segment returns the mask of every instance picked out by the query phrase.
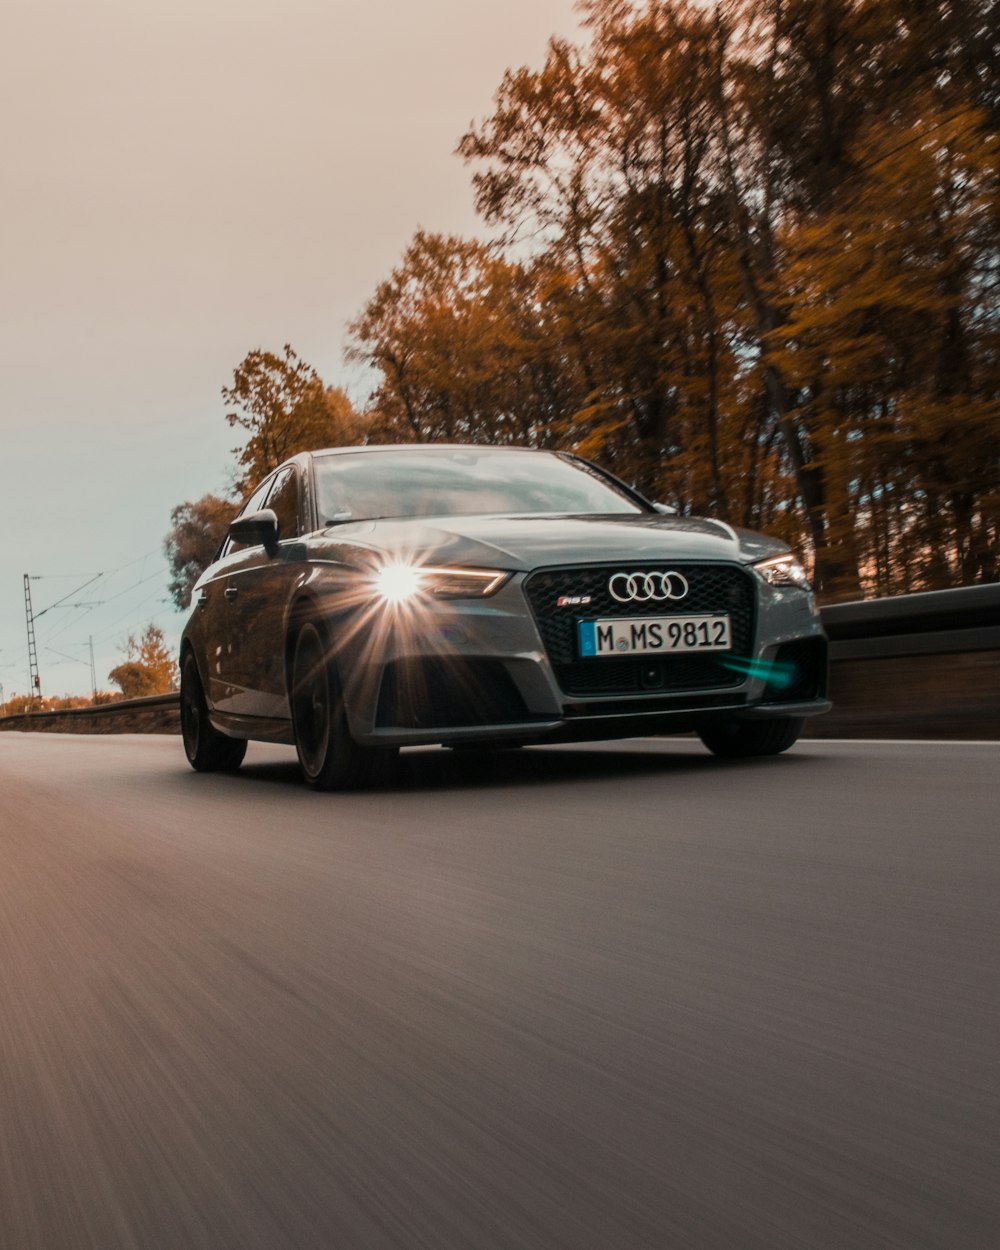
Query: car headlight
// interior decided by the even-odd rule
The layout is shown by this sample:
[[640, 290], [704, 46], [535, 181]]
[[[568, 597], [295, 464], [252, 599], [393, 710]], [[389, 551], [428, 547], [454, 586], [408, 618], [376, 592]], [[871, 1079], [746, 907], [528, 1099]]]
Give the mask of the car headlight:
[[774, 557], [758, 562], [753, 566], [756, 571], [765, 581], [774, 586], [793, 586], [807, 590], [811, 589], [809, 580], [805, 570], [797, 559], [790, 553]]
[[437, 598], [485, 598], [495, 593], [510, 577], [510, 573], [492, 570], [429, 567], [395, 562], [384, 566], [374, 574], [373, 583], [376, 594], [389, 603], [400, 604], [419, 596], [431, 596]]

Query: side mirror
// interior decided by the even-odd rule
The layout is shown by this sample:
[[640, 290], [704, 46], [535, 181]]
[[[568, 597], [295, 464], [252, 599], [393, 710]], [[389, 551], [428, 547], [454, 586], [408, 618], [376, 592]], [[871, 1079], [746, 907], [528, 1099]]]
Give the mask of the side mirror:
[[279, 523], [276, 515], [270, 508], [262, 510], [242, 516], [233, 521], [229, 528], [229, 535], [238, 543], [252, 546], [263, 545], [269, 556], [274, 556], [277, 551], [279, 532]]
[[654, 502], [653, 505], [654, 509], [660, 514], [670, 516], [675, 516], [679, 514], [677, 508], [671, 505], [659, 502]]

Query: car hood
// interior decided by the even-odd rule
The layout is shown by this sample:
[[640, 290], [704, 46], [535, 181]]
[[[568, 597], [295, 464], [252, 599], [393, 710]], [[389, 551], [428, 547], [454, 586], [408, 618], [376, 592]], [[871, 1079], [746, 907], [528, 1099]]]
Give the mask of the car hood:
[[319, 543], [344, 553], [350, 548], [362, 560], [365, 552], [446, 564], [492, 567], [515, 571], [572, 563], [689, 560], [730, 560], [749, 562], [788, 550], [787, 546], [769, 537], [704, 518], [642, 514], [622, 516], [471, 516], [360, 521], [330, 527], [318, 536]]

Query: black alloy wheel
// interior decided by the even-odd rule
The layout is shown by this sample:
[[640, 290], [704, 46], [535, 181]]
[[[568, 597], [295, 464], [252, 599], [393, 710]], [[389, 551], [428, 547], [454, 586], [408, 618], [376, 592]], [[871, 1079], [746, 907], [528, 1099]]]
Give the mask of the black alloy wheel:
[[201, 772], [233, 772], [239, 768], [246, 754], [247, 742], [243, 739], [233, 738], [219, 732], [210, 723], [205, 696], [196, 661], [192, 652], [188, 649], [182, 664], [180, 691], [180, 704], [182, 739], [188, 761], [195, 770]]
[[783, 717], [764, 721], [749, 721], [733, 720], [709, 724], [701, 728], [698, 732], [703, 744], [719, 758], [745, 758], [777, 755], [789, 749], [798, 740], [805, 722], [800, 718]]
[[306, 783], [317, 790], [340, 790], [357, 788], [375, 782], [397, 753], [396, 748], [374, 748], [359, 744], [351, 737], [340, 679], [325, 630], [318, 623], [308, 622], [301, 627], [296, 639], [292, 665], [291, 704], [294, 738], [302, 772]]

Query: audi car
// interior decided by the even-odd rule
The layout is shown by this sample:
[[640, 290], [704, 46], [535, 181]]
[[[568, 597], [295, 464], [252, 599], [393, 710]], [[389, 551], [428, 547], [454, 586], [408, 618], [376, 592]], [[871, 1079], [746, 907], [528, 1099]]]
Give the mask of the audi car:
[[249, 740], [294, 744], [306, 783], [322, 790], [377, 783], [398, 748], [433, 743], [472, 753], [526, 745], [693, 732], [720, 757], [777, 755], [795, 743], [806, 717], [827, 711], [827, 644], [806, 574], [791, 550], [780, 541], [715, 520], [677, 515], [588, 461], [564, 452], [460, 445], [417, 445], [330, 449], [296, 455], [268, 476], [246, 500], [215, 560], [197, 582], [180, 652], [182, 731], [187, 760], [199, 772], [238, 769]]

